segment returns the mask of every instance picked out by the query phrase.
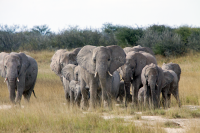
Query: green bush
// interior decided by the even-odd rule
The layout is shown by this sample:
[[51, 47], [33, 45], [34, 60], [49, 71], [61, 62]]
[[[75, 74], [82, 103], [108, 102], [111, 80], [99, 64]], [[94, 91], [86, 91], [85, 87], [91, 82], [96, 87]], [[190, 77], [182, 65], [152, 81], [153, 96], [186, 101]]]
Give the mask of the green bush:
[[144, 36], [136, 43], [139, 45], [152, 48], [155, 54], [160, 54], [164, 56], [172, 56], [181, 55], [185, 53], [186, 52], [186, 48], [184, 44], [183, 42], [182, 44], [181, 37], [179, 35], [167, 29], [160, 34], [149, 29], [145, 31]]
[[188, 38], [188, 48], [189, 48], [195, 51], [200, 51], [200, 29], [195, 29], [197, 30], [193, 30], [191, 34]]

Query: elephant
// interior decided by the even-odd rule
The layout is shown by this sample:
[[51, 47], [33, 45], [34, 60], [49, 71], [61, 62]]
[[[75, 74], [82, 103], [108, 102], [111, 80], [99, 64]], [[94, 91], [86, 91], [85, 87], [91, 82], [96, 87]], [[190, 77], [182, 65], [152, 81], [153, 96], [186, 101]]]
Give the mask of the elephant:
[[131, 99], [130, 90], [130, 85], [132, 89], [132, 104], [135, 105], [133, 104], [137, 105], [138, 99], [138, 92], [140, 87], [142, 87], [141, 76], [142, 70], [145, 66], [150, 64], [153, 63], [157, 65], [157, 63], [156, 58], [152, 55], [148, 53], [142, 51], [138, 52], [133, 51], [129, 52], [128, 52], [126, 56], [126, 63], [121, 67], [122, 79], [124, 80], [125, 86], [125, 94], [126, 92], [125, 99], [125, 106], [127, 106], [127, 99]]
[[163, 71], [164, 75], [168, 75], [164, 73], [167, 73], [168, 72], [172, 74], [173, 75], [173, 79], [171, 83], [167, 85], [163, 88], [162, 89], [162, 98], [163, 106], [166, 108], [170, 107], [171, 94], [174, 96], [177, 101], [177, 102], [179, 106], [180, 107], [181, 107], [181, 103], [179, 97], [179, 91], [178, 86], [179, 80], [177, 75], [174, 71], [170, 70], [163, 69]]
[[69, 102], [70, 99], [69, 94], [70, 93], [66, 93], [66, 90], [69, 90], [69, 84], [68, 80], [65, 79], [67, 78], [62, 77], [62, 76], [61, 72], [64, 67], [68, 64], [71, 64], [78, 65], [77, 62], [76, 58], [78, 53], [79, 52], [81, 48], [77, 48], [72, 51], [68, 51], [63, 49], [57, 50], [54, 55], [53, 55], [51, 59], [51, 62], [50, 66], [51, 70], [55, 72], [55, 74], [59, 76], [64, 88], [65, 92], [65, 97], [68, 102]]
[[82, 96], [81, 104], [81, 108], [85, 110], [88, 105], [87, 98], [87, 91], [85, 90], [85, 86], [88, 86], [90, 91], [89, 110], [93, 110], [97, 105], [97, 95], [100, 90], [102, 94], [101, 99], [102, 103], [104, 103], [104, 106], [110, 107], [110, 103], [112, 84], [112, 78], [113, 72], [117, 70], [120, 66], [122, 66], [125, 62], [126, 55], [122, 48], [116, 45], [107, 46], [107, 47], [102, 46], [96, 47], [97, 46], [85, 45], [79, 52], [77, 56], [77, 61], [80, 66], [80, 85]]
[[166, 64], [164, 63], [163, 62], [162, 69], [170, 70], [172, 70], [177, 74], [178, 78], [178, 81], [180, 81], [181, 71], [181, 69], [179, 65], [175, 63], [171, 63], [173, 62], [169, 63]]
[[22, 96], [23, 95], [25, 100], [28, 101], [29, 101], [32, 93], [33, 91], [35, 98], [34, 87], [36, 82], [38, 71], [38, 66], [36, 60], [31, 57], [30, 56], [20, 52], [21, 53], [17, 53], [13, 52], [9, 53], [1, 52], [0, 55], [0, 73], [3, 78], [5, 78], [5, 83], [6, 81], [7, 85], [9, 91], [10, 99], [13, 104], [20, 104]]
[[127, 55], [127, 53], [133, 51], [137, 52], [142, 51], [149, 53], [154, 56], [155, 55], [151, 48], [147, 47], [141, 47], [139, 44], [138, 46], [130, 47], [126, 47], [123, 49]]
[[[63, 84], [65, 85], [65, 95], [68, 94], [69, 96], [69, 100], [71, 105], [75, 104], [74, 103], [74, 99], [75, 101], [79, 107], [80, 104], [80, 100], [82, 95], [81, 96], [81, 91], [76, 91], [79, 90], [80, 90], [80, 85], [79, 74], [79, 70], [80, 66], [78, 64], [78, 66], [71, 64], [66, 65], [63, 69], [62, 68], [61, 74], [65, 80], [63, 80]], [[87, 88], [85, 89], [89, 91], [89, 89]], [[88, 95], [89, 97], [89, 93], [88, 91]], [[77, 94], [79, 95], [76, 95]]]
[[139, 89], [138, 96], [138, 101], [140, 104], [144, 103], [144, 89], [146, 88], [142, 87]]
[[68, 102], [70, 102], [70, 89], [69, 85], [72, 80], [78, 81], [78, 67], [80, 67], [73, 64], [69, 64], [65, 66], [61, 71], [61, 76], [62, 74], [64, 89], [66, 99], [67, 97]]
[[69, 85], [70, 91], [70, 103], [73, 107], [74, 102], [78, 105], [76, 106], [80, 106], [81, 97], [82, 97], [81, 93], [80, 86], [79, 82], [75, 80], [72, 80]]
[[160, 107], [160, 94], [163, 88], [172, 82], [174, 78], [172, 74], [171, 73], [167, 71], [163, 72], [162, 68], [152, 63], [148, 65], [147, 65], [142, 69], [141, 78], [144, 89], [144, 106], [146, 106], [147, 102], [148, 102], [151, 108], [155, 109]]

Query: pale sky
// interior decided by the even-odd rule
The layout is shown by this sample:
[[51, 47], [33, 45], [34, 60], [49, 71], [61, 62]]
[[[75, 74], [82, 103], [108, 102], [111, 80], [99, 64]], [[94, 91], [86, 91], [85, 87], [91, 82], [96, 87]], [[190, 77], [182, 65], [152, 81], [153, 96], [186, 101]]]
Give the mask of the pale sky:
[[200, 0], [0, 0], [0, 24], [3, 25], [7, 24], [7, 25], [11, 26], [15, 24], [20, 26], [24, 25], [30, 28], [36, 25], [48, 25], [51, 30], [56, 32], [63, 29], [68, 27], [69, 25], [74, 26], [78, 26], [81, 28], [101, 28], [104, 23], [109, 23], [130, 26], [135, 27], [138, 25], [139, 27], [143, 26], [148, 26], [154, 24], [162, 24], [170, 26], [174, 26], [187, 25], [195, 27], [200, 27]]

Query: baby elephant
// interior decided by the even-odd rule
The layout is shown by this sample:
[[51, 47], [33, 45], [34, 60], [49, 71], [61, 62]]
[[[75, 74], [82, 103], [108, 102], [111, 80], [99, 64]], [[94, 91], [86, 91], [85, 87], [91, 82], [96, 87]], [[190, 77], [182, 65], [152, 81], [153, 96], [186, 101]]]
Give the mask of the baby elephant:
[[75, 103], [79, 106], [80, 106], [80, 103], [82, 95], [81, 94], [80, 85], [78, 81], [72, 80], [69, 85], [70, 91], [70, 103], [73, 107], [74, 102]]
[[138, 101], [140, 104], [144, 103], [144, 87], [143, 87], [139, 89], [138, 96]]
[[181, 103], [179, 97], [179, 91], [178, 87], [179, 79], [177, 75], [174, 71], [170, 70], [167, 70], [163, 69], [164, 76], [166, 72], [170, 72], [171, 74], [172, 76], [173, 74], [173, 79], [171, 83], [167, 85], [163, 88], [162, 89], [162, 102], [165, 108], [171, 107], [170, 106], [171, 93], [173, 96], [174, 96], [178, 103], [179, 107], [181, 107]]
[[169, 63], [166, 64], [164, 63], [163, 62], [162, 69], [168, 70], [172, 70], [177, 74], [178, 80], [179, 82], [181, 74], [181, 69], [179, 65], [175, 63], [171, 63], [173, 62]]

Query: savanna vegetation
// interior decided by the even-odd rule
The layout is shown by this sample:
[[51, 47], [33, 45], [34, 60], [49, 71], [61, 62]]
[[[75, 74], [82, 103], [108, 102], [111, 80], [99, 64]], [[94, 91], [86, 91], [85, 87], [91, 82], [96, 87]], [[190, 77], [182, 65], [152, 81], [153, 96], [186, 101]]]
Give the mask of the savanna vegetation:
[[[134, 121], [128, 122], [123, 119], [117, 118], [105, 120], [102, 116], [106, 114], [122, 116], [131, 115], [135, 116], [134, 120], [140, 120], [142, 116], [135, 113], [142, 110], [142, 115], [157, 115], [169, 118], [185, 118], [189, 119], [196, 118], [200, 118], [200, 109], [192, 110], [183, 107], [179, 108], [174, 98], [172, 96], [171, 108], [167, 110], [162, 109], [151, 110], [145, 109], [120, 106], [115, 106], [113, 103], [113, 109], [108, 111], [101, 108], [92, 113], [84, 112], [76, 107], [70, 108], [67, 104], [64, 95], [64, 91], [60, 79], [50, 69], [50, 60], [57, 49], [65, 48], [69, 50], [78, 47], [82, 47], [85, 45], [94, 45], [98, 46], [117, 45], [123, 47], [139, 45], [152, 48], [156, 55], [159, 67], [164, 63], [172, 62], [179, 64], [182, 70], [181, 79], [179, 85], [179, 92], [182, 105], [200, 105], [200, 52], [200, 28], [196, 28], [188, 26], [172, 27], [164, 25], [152, 25], [148, 27], [139, 27], [135, 28], [129, 26], [115, 25], [106, 22], [101, 29], [81, 29], [78, 27], [71, 27], [62, 30], [56, 33], [52, 31], [47, 25], [35, 26], [31, 29], [29, 29], [15, 25], [14, 26], [0, 25], [0, 52], [4, 51], [8, 52], [15, 51], [22, 51], [36, 59], [38, 63], [39, 71], [35, 89], [34, 88], [37, 98], [31, 97], [30, 103], [26, 103], [23, 99], [21, 103], [24, 108], [14, 107], [7, 109], [0, 109], [0, 132], [84, 132], [125, 132], [146, 133], [165, 132], [162, 127], [169, 127], [173, 126], [173, 123], [167, 122], [163, 124], [157, 124], [153, 127], [148, 125], [135, 125]], [[10, 105], [9, 93], [2, 77], [0, 77], [0, 105]], [[187, 132], [200, 132], [200, 129], [197, 123], [192, 123], [192, 125]]]
[[[107, 110], [100, 108], [93, 112], [84, 112], [76, 107], [70, 108], [67, 104], [64, 95], [64, 91], [60, 79], [50, 69], [50, 60], [55, 51], [47, 51], [44, 50], [40, 51], [25, 52], [37, 60], [39, 68], [38, 78], [36, 83], [35, 90], [37, 98], [31, 97], [30, 103], [26, 103], [23, 99], [21, 103], [24, 108], [14, 107], [7, 109], [0, 109], [0, 132], [122, 132], [149, 133], [160, 132], [158, 133], [167, 132], [162, 128], [165, 127], [174, 128], [173, 122], [158, 123], [153, 126], [148, 124], [142, 125], [137, 125], [133, 120], [141, 120], [141, 115], [136, 114], [136, 112], [141, 111], [143, 115], [156, 115], [168, 118], [185, 118], [189, 119], [196, 118], [200, 118], [200, 109], [192, 110], [184, 107], [184, 105], [200, 105], [200, 88], [199, 90], [200, 82], [200, 54], [192, 52], [180, 57], [165, 57], [161, 55], [156, 55], [160, 67], [163, 62], [171, 62], [178, 63], [182, 70], [181, 79], [179, 85], [179, 91], [180, 97], [183, 107], [179, 108], [174, 98], [172, 96], [171, 108], [167, 110], [163, 109], [150, 110], [146, 109], [136, 108], [120, 106], [116, 106], [113, 104], [113, 110]], [[3, 78], [0, 78], [0, 105], [10, 105], [9, 94], [8, 90]], [[136, 116], [130, 121], [125, 121], [124, 119], [118, 118], [108, 119], [106, 120], [101, 116], [107, 115], [128, 116], [126, 115]], [[188, 132], [200, 132], [198, 125], [198, 123], [191, 123], [191, 128], [188, 128]]]
[[78, 47], [82, 47], [86, 45], [106, 46], [111, 45], [118, 45], [122, 47], [132, 46], [139, 45], [148, 47], [152, 48], [155, 53], [161, 55], [169, 57], [170, 56], [178, 56], [183, 55], [192, 51], [200, 51], [200, 28], [192, 27], [185, 25], [178, 27], [172, 27], [164, 25], [151, 25], [147, 27], [135, 27], [119, 25], [114, 25], [110, 23], [104, 23], [100, 29], [93, 29], [89, 28], [81, 29], [77, 26], [71, 27], [70, 26], [66, 29], [64, 29], [56, 33], [52, 31], [47, 25], [35, 26], [31, 29], [27, 29], [26, 26], [20, 26], [16, 25], [10, 26], [4, 25], [0, 25], [0, 51], [29, 51], [48, 50], [52, 51], [63, 48], [72, 49]]

